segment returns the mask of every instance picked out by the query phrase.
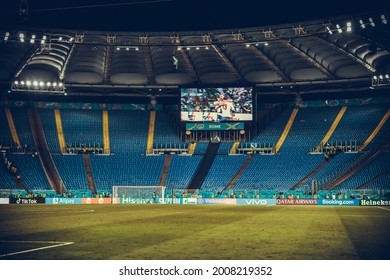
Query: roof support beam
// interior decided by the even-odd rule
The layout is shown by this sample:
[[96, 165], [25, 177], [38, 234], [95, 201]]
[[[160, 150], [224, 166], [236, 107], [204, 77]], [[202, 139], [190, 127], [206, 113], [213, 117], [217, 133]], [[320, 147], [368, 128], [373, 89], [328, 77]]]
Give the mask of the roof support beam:
[[317, 39], [333, 49], [337, 50], [337, 51], [342, 53], [353, 59], [356, 62], [360, 64], [366, 68], [369, 71], [373, 73], [377, 72], [376, 71], [376, 69], [371, 65], [360, 58], [354, 54], [340, 47], [329, 41], [321, 36], [313, 36], [313, 38], [317, 38]]
[[225, 54], [217, 45], [213, 44], [212, 43], [212, 48], [216, 51], [219, 56], [220, 56], [224, 63], [235, 77], [237, 81], [242, 81], [243, 79], [240, 73], [239, 72]]
[[60, 80], [63, 80], [65, 78], [65, 74], [67, 69], [68, 64], [75, 50], [75, 44], [72, 44], [72, 45], [68, 53], [66, 58], [65, 59], [64, 63], [59, 76]]
[[182, 59], [180, 60], [183, 61], [185, 64], [185, 68], [190, 77], [193, 82], [195, 82], [198, 80], [198, 76], [192, 63], [188, 56], [186, 51], [182, 48], [180, 49], [182, 50], [175, 52], [180, 55]]
[[103, 72], [104, 83], [107, 84], [109, 83], [109, 80], [111, 72], [111, 66], [112, 58], [113, 54], [114, 46], [110, 45], [108, 45], [105, 50]]
[[257, 57], [262, 61], [265, 63], [273, 70], [282, 78], [283, 82], [290, 82], [290, 80], [284, 72], [267, 56], [260, 50], [257, 47], [251, 46], [251, 50], [252, 48], [255, 52], [256, 57]]
[[151, 57], [151, 54], [149, 46], [143, 45], [142, 48], [144, 56], [145, 64], [147, 72], [148, 77], [148, 81], [150, 85], [156, 84], [155, 83], [155, 79], [153, 73], [153, 65]]
[[288, 41], [283, 40], [279, 42], [281, 42], [285, 45], [294, 49], [297, 54], [298, 54], [305, 59], [311, 64], [313, 65], [320, 70], [325, 74], [326, 74], [329, 79], [335, 79], [335, 76], [326, 68], [321, 64], [319, 63], [312, 57], [307, 53], [303, 51], [299, 48], [295, 46], [295, 45]]
[[37, 47], [37, 44], [35, 44], [26, 55], [22, 61], [17, 67], [14, 73], [16, 74], [12, 75], [12, 76], [16, 78], [21, 74], [24, 69], [29, 63], [37, 53], [40, 49], [38, 45]]

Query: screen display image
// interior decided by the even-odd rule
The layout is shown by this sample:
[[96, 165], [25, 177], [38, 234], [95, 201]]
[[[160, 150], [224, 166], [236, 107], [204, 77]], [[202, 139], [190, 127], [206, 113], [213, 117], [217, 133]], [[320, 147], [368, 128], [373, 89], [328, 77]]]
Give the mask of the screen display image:
[[206, 122], [237, 121], [252, 121], [253, 117], [253, 96], [251, 87], [227, 87], [223, 88], [181, 88], [181, 121]]

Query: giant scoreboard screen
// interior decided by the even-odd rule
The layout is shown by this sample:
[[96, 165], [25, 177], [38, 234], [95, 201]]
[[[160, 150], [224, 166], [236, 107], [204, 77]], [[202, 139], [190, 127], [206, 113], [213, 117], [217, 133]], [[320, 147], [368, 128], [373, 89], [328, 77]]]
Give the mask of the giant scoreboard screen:
[[187, 122], [230, 122], [253, 121], [253, 89], [250, 87], [225, 87], [223, 88], [181, 88], [181, 120]]

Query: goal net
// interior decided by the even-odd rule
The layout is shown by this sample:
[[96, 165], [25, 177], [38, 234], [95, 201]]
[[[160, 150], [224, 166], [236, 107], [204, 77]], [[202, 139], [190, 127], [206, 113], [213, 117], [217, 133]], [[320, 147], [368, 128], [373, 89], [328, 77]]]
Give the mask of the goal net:
[[112, 186], [112, 203], [115, 204], [164, 204], [165, 190], [165, 186]]

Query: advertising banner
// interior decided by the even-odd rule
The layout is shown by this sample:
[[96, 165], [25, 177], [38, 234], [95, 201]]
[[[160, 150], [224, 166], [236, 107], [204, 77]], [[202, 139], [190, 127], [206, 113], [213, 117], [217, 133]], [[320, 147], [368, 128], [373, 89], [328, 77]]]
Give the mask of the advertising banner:
[[111, 204], [111, 198], [82, 198], [82, 204]]
[[45, 202], [45, 198], [10, 198], [9, 201], [10, 204], [44, 204]]
[[182, 204], [197, 204], [198, 200], [197, 198], [182, 198]]
[[378, 199], [364, 199], [360, 200], [360, 206], [390, 206], [390, 200]]
[[360, 205], [360, 201], [358, 200], [345, 200], [327, 199], [319, 199], [318, 201], [318, 205], [323, 206], [358, 206]]
[[[150, 198], [146, 199], [142, 198], [119, 198], [120, 204], [153, 204], [153, 200]], [[116, 203], [117, 203], [118, 198], [113, 202]]]
[[276, 204], [279, 205], [317, 205], [318, 203], [316, 199], [276, 199]]
[[276, 205], [276, 199], [236, 199], [236, 204], [243, 205]]
[[46, 204], [82, 204], [82, 198], [68, 198], [63, 197], [59, 198], [46, 198]]
[[236, 199], [222, 198], [198, 198], [197, 200], [197, 204], [236, 204]]
[[[167, 204], [182, 204], [181, 198], [164, 198], [164, 203]], [[158, 198], [158, 202], [161, 203], [161, 198]]]
[[9, 198], [0, 198], [0, 204], [9, 204], [10, 202], [9, 203]]
[[186, 123], [186, 130], [239, 130], [244, 129], [244, 123], [240, 122], [235, 122], [233, 123]]

